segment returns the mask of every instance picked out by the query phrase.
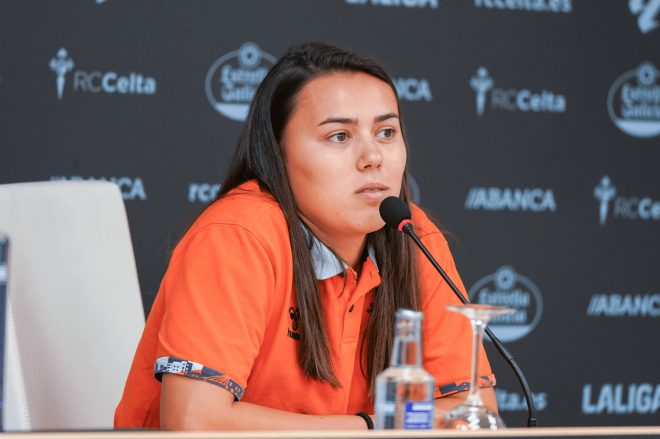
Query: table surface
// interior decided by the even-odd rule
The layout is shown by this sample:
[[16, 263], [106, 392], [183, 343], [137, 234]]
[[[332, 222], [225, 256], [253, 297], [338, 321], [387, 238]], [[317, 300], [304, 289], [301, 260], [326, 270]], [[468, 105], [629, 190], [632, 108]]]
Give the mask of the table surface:
[[259, 439], [310, 438], [321, 439], [366, 438], [375, 439], [408, 438], [495, 437], [499, 438], [538, 437], [597, 437], [601, 438], [632, 437], [642, 438], [655, 437], [660, 438], [660, 426], [656, 427], [579, 427], [557, 428], [537, 428], [533, 429], [519, 428], [512, 428], [496, 431], [487, 431], [465, 432], [450, 430], [439, 430], [409, 431], [399, 430], [369, 431], [353, 431], [331, 432], [326, 431], [288, 432], [198, 432], [192, 433], [182, 432], [138, 431], [47, 432], [19, 433], [6, 433], [2, 435], [2, 439], [58, 439], [62, 438], [85, 439], [177, 439], [181, 438], [208, 439], [216, 438], [221, 439]]

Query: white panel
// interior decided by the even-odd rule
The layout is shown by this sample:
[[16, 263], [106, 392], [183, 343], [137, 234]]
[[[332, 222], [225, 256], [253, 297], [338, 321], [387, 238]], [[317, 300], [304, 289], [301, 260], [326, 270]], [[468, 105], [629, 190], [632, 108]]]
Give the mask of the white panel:
[[120, 399], [131, 362], [144, 326], [144, 317], [127, 219], [120, 191], [115, 184], [99, 181], [51, 181], [53, 182], [0, 185], [0, 223], [12, 240], [9, 286], [13, 309], [20, 364], [24, 378], [27, 404], [32, 429], [103, 429], [112, 427], [115, 408]]

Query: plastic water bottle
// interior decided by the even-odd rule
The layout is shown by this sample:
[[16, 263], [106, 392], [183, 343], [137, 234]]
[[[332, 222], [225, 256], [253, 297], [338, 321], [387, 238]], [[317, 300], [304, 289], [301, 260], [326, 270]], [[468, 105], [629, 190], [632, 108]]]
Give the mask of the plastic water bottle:
[[434, 425], [434, 393], [435, 381], [432, 375], [422, 368], [422, 351], [421, 336], [423, 313], [406, 309], [399, 309], [396, 313], [396, 331], [390, 367], [379, 374], [376, 380], [375, 415], [375, 429], [432, 429]]

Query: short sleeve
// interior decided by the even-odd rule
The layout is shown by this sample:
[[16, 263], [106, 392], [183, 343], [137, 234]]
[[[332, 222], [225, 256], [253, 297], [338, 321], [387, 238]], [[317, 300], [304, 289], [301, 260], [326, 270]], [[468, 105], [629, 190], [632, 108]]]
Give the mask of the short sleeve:
[[[435, 377], [436, 384], [435, 397], [442, 397], [460, 391], [469, 389], [472, 363], [472, 349], [473, 339], [471, 326], [469, 320], [460, 314], [447, 310], [445, 305], [461, 305], [460, 300], [424, 255], [420, 251], [418, 255], [421, 272], [420, 282], [422, 287], [424, 320], [423, 329], [423, 364], [425, 369]], [[438, 230], [421, 237], [422, 241], [436, 260], [466, 299], [467, 295], [444, 237]], [[484, 348], [480, 346], [479, 382], [481, 387], [495, 386], [495, 378], [492, 374]]]
[[166, 276], [171, 287], [171, 298], [163, 317], [158, 340], [157, 359], [154, 366], [154, 375], [158, 380], [163, 373], [174, 373], [205, 381], [222, 387], [231, 392], [239, 400], [242, 396], [254, 362], [263, 339], [273, 301], [275, 277], [271, 258], [255, 235], [240, 225], [224, 224], [210, 224], [199, 230], [191, 237], [170, 267]]

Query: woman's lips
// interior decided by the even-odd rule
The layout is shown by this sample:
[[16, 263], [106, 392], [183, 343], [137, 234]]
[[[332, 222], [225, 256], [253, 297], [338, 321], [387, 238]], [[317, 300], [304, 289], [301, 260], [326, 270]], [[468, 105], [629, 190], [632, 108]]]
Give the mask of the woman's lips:
[[369, 200], [379, 200], [384, 199], [386, 195], [389, 188], [385, 185], [377, 183], [371, 183], [361, 187], [356, 191], [356, 195], [362, 198]]

